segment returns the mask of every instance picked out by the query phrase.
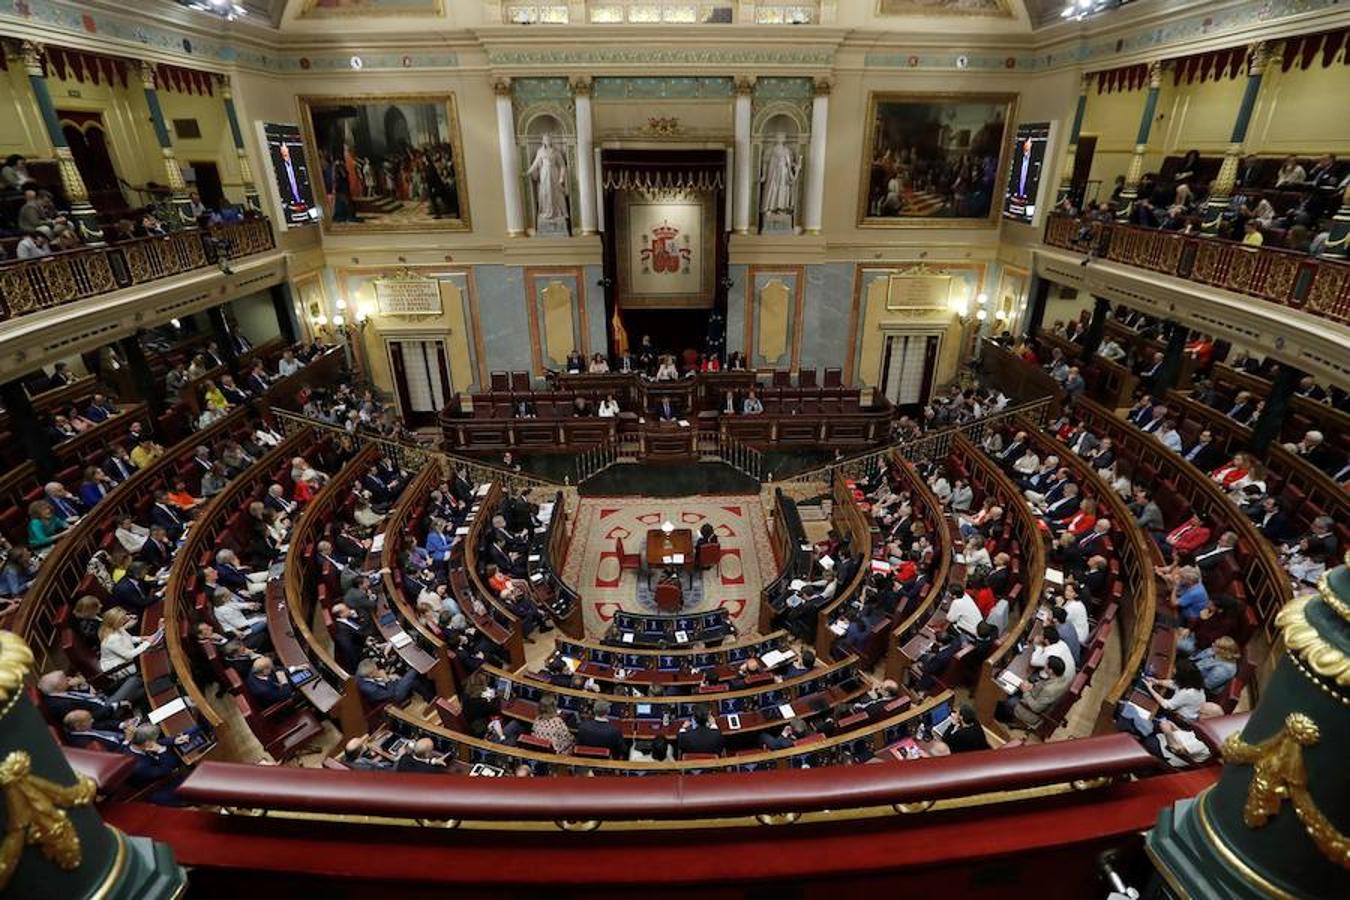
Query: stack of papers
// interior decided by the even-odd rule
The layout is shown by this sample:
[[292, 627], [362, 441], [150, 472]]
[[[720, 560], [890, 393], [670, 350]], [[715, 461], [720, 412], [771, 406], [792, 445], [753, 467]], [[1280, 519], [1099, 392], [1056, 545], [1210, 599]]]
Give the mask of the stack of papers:
[[411, 643], [412, 639], [405, 631], [400, 631], [390, 637], [390, 643], [395, 649], [399, 649]]
[[689, 639], [687, 632], [680, 630], [674, 632], [675, 640], [679, 643], [686, 643]]
[[762, 655], [761, 661], [765, 668], [772, 669], [784, 663], [796, 658], [796, 652], [789, 649], [774, 649]]
[[385, 534], [382, 532], [373, 537], [370, 549], [372, 553], [378, 553], [382, 551], [385, 540]]
[[1005, 670], [997, 676], [996, 680], [999, 685], [1007, 694], [1012, 694], [1021, 689], [1021, 678], [1010, 670]]
[[796, 714], [794, 707], [789, 703], [786, 703], [779, 705], [778, 710], [783, 719], [788, 720], [795, 718]]
[[1062, 585], [1064, 582], [1063, 572], [1055, 569], [1046, 568], [1044, 573], [1046, 581], [1056, 585]]

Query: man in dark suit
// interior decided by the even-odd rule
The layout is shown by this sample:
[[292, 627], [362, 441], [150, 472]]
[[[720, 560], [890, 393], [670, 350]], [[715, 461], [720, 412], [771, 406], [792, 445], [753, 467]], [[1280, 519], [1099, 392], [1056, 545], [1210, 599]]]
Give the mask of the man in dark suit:
[[129, 457], [128, 452], [124, 445], [118, 444], [112, 447], [109, 457], [102, 465], [103, 470], [115, 483], [120, 484], [128, 478], [136, 471], [136, 467]]
[[618, 760], [627, 759], [627, 751], [624, 739], [618, 727], [609, 721], [610, 703], [606, 700], [598, 700], [593, 704], [592, 717], [581, 722], [576, 733], [576, 742], [577, 746], [599, 747], [608, 749], [612, 759]]
[[436, 756], [434, 741], [429, 737], [423, 737], [416, 740], [408, 750], [398, 760], [394, 770], [401, 772], [407, 772], [423, 774], [444, 774], [448, 771], [443, 758]]
[[181, 538], [184, 530], [184, 521], [182, 517], [167, 499], [167, 492], [163, 487], [154, 491], [154, 502], [151, 508], [151, 523], [163, 527], [170, 540], [176, 542]]
[[353, 672], [361, 660], [366, 638], [367, 628], [355, 611], [344, 603], [335, 603], [331, 610], [334, 621], [334, 631], [333, 638], [335, 659], [341, 668], [348, 672]]
[[1156, 380], [1164, 361], [1164, 353], [1155, 350], [1150, 360], [1141, 367], [1138, 373], [1140, 383], [1151, 390], [1154, 388]]
[[1204, 472], [1209, 472], [1225, 460], [1222, 452], [1214, 442], [1212, 432], [1206, 428], [1198, 436], [1195, 442], [1183, 450], [1183, 458]]
[[1288, 515], [1284, 512], [1278, 499], [1273, 496], [1266, 496], [1261, 502], [1259, 509], [1251, 516], [1262, 535], [1272, 542], [1278, 544], [1285, 540], [1291, 532], [1291, 526]]
[[1042, 514], [1045, 519], [1055, 521], [1069, 518], [1079, 511], [1081, 502], [1077, 485], [1073, 483], [1067, 483], [1064, 488], [1061, 496], [1045, 506]]
[[1154, 404], [1150, 395], [1143, 395], [1127, 415], [1127, 420], [1138, 427], [1143, 427], [1154, 419]]
[[993, 566], [985, 576], [986, 586], [992, 590], [996, 597], [1005, 595], [1012, 584], [1012, 573], [1010, 567], [1011, 557], [1006, 552], [999, 552], [992, 559]]
[[918, 691], [926, 694], [936, 689], [939, 685], [939, 679], [962, 646], [962, 641], [954, 628], [949, 627], [938, 633], [934, 646], [920, 661], [915, 686]]
[[266, 656], [259, 656], [253, 663], [250, 674], [245, 681], [245, 687], [250, 698], [262, 708], [268, 708], [291, 698], [296, 692], [284, 672], [276, 671], [271, 659]]
[[414, 691], [429, 702], [435, 697], [435, 687], [430, 681], [412, 668], [396, 679], [384, 672], [373, 659], [363, 659], [356, 668], [356, 678], [358, 690], [364, 702], [372, 706], [386, 703], [403, 704]]
[[101, 729], [116, 728], [121, 719], [131, 711], [126, 703], [118, 703], [88, 687], [81, 678], [67, 676], [65, 672], [58, 669], [44, 674], [37, 682], [42, 702], [50, 718], [62, 722], [70, 712], [83, 711], [90, 714], [92, 724]]
[[138, 613], [155, 604], [158, 600], [154, 594], [154, 585], [145, 578], [147, 569], [145, 562], [138, 561], [131, 564], [122, 578], [115, 583], [112, 593], [112, 603], [134, 613]]
[[1091, 530], [1078, 537], [1077, 548], [1081, 557], [1087, 559], [1095, 555], [1102, 555], [1109, 549], [1110, 543], [1109, 533], [1111, 528], [1111, 522], [1106, 519], [1098, 519]]
[[1087, 567], [1083, 577], [1086, 591], [1096, 602], [1101, 603], [1108, 599], [1107, 594], [1111, 584], [1111, 575], [1108, 561], [1104, 556], [1096, 555], [1087, 560]]
[[220, 392], [231, 405], [241, 405], [247, 403], [249, 398], [248, 393], [237, 385], [231, 375], [226, 374], [221, 376], [218, 387]]
[[1027, 436], [1025, 432], [1017, 432], [1012, 442], [998, 455], [997, 460], [1004, 468], [1009, 468], [1024, 454], [1027, 444]]
[[1226, 412], [1227, 416], [1242, 424], [1246, 423], [1251, 417], [1255, 409], [1255, 404], [1252, 396], [1249, 392], [1241, 391], [1236, 396], [1232, 405]]
[[691, 726], [679, 734], [677, 740], [677, 749], [681, 759], [690, 753], [721, 755], [725, 747], [725, 740], [722, 734], [713, 726], [708, 708], [699, 707], [695, 709]]
[[109, 728], [98, 728], [91, 713], [84, 709], [74, 709], [62, 717], [65, 745], [85, 749], [101, 750], [108, 752], [122, 752], [125, 748], [123, 732]]
[[1193, 558], [1193, 564], [1199, 568], [1203, 574], [1207, 574], [1228, 559], [1233, 559], [1238, 543], [1238, 535], [1232, 531], [1224, 531], [1214, 543], [1196, 552]]
[[174, 545], [168, 538], [166, 530], [162, 525], [154, 524], [149, 528], [149, 535], [138, 555], [140, 560], [146, 564], [148, 571], [157, 572], [171, 563], [174, 549]]
[[990, 749], [986, 734], [978, 719], [976, 711], [971, 704], [965, 703], [958, 708], [955, 725], [948, 731], [943, 740], [953, 754], [958, 753]]

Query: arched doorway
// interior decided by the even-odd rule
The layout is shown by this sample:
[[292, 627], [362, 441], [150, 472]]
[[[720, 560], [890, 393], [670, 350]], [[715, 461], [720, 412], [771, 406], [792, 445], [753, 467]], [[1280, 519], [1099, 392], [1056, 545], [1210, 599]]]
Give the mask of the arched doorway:
[[117, 213], [127, 208], [108, 144], [106, 131], [99, 113], [64, 111], [58, 111], [63, 133], [77, 168], [88, 192], [90, 204], [101, 213]]

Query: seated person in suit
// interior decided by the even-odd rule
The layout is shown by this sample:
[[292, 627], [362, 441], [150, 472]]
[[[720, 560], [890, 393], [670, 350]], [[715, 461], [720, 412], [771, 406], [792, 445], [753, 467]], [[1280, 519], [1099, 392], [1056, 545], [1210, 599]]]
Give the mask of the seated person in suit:
[[677, 748], [680, 758], [684, 758], [687, 754], [694, 753], [721, 755], [725, 747], [725, 739], [713, 722], [709, 710], [705, 707], [697, 707], [694, 712], [693, 717], [680, 732], [677, 739]]
[[1068, 691], [1072, 678], [1068, 673], [1064, 659], [1059, 656], [1050, 656], [1045, 663], [1044, 675], [1033, 682], [1023, 681], [1015, 694], [999, 702], [995, 715], [1000, 720], [1026, 728], [1032, 728], [1039, 724], [1041, 716], [1052, 708]]
[[956, 712], [956, 722], [942, 739], [952, 753], [959, 753], [990, 749], [986, 734], [978, 719], [975, 708], [970, 703], [962, 703]]
[[921, 658], [916, 675], [915, 688], [922, 693], [927, 694], [940, 687], [939, 679], [962, 646], [962, 639], [953, 627], [949, 627], [938, 633], [932, 649]]
[[170, 741], [164, 738], [158, 725], [146, 723], [136, 726], [127, 741], [126, 751], [135, 758], [135, 764], [128, 778], [128, 784], [135, 788], [142, 788], [154, 784], [160, 785], [148, 796], [152, 802], [169, 805], [176, 804], [175, 790], [188, 773], [175, 748], [185, 744], [191, 739], [191, 734], [185, 732], [176, 736]]
[[64, 743], [69, 746], [84, 749], [102, 750], [109, 752], [122, 752], [125, 748], [126, 733], [119, 728], [107, 727], [101, 728], [96, 725], [93, 715], [87, 709], [73, 709], [62, 718]]
[[760, 748], [766, 751], [783, 750], [793, 747], [796, 741], [810, 734], [810, 728], [804, 720], [795, 717], [787, 723], [779, 733], [763, 732], [760, 737]]
[[619, 728], [609, 721], [610, 703], [606, 700], [596, 700], [592, 707], [592, 715], [580, 723], [576, 731], [576, 746], [583, 746], [609, 749], [611, 759], [623, 760], [627, 754], [627, 747]]
[[694, 549], [696, 558], [701, 548], [706, 545], [719, 545], [719, 539], [713, 526], [709, 523], [704, 523], [700, 528], [698, 537], [696, 541]]
[[285, 672], [276, 670], [272, 660], [266, 656], [259, 656], [253, 663], [248, 677], [245, 681], [245, 687], [251, 699], [261, 707], [266, 708], [290, 699], [296, 693]]
[[445, 757], [436, 755], [434, 742], [429, 736], [416, 739], [412, 744], [399, 758], [395, 766], [395, 771], [427, 774], [443, 774], [447, 772]]
[[63, 721], [71, 711], [82, 710], [90, 714], [94, 725], [101, 730], [108, 730], [118, 727], [120, 722], [132, 711], [130, 705], [117, 699], [106, 696], [94, 690], [79, 676], [68, 676], [64, 671], [57, 669], [45, 673], [38, 681], [38, 688], [43, 705], [51, 719]]
[[414, 691], [428, 702], [432, 701], [436, 694], [434, 685], [424, 676], [412, 668], [396, 679], [379, 667], [375, 660], [367, 658], [361, 660], [356, 669], [356, 678], [358, 690], [364, 702], [373, 706], [385, 703], [403, 704]]

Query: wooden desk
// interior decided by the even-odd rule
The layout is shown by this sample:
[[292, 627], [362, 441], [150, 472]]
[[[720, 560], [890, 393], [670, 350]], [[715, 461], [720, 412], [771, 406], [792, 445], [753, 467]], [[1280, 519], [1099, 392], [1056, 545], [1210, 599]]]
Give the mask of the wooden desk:
[[683, 556], [683, 563], [671, 566], [688, 570], [694, 568], [693, 538], [691, 529], [674, 529], [667, 538], [662, 529], [649, 529], [647, 533], [645, 559], [648, 569], [666, 568], [667, 564], [663, 560], [667, 557], [679, 554]]

